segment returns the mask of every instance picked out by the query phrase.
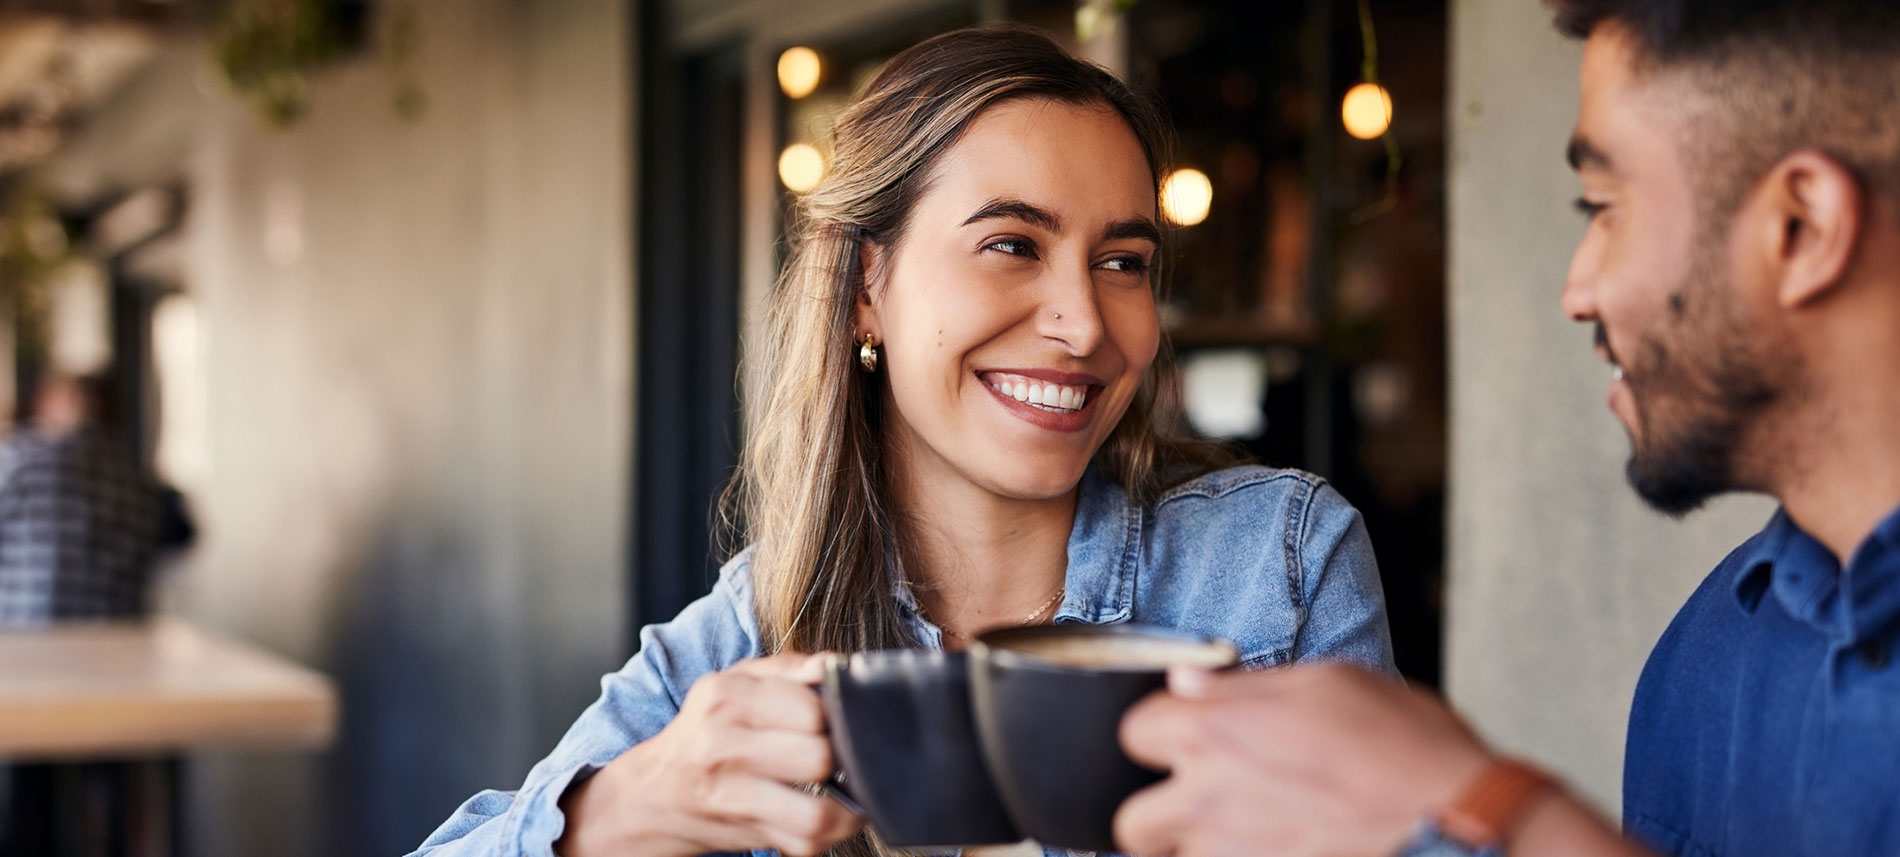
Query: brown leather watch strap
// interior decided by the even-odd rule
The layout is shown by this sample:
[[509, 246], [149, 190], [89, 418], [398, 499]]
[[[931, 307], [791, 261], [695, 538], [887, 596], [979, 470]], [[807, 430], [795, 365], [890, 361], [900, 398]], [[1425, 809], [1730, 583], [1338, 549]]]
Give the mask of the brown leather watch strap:
[[1438, 827], [1443, 835], [1474, 850], [1501, 846], [1536, 798], [1556, 786], [1551, 778], [1525, 763], [1510, 759], [1497, 759], [1490, 764], [1440, 816]]

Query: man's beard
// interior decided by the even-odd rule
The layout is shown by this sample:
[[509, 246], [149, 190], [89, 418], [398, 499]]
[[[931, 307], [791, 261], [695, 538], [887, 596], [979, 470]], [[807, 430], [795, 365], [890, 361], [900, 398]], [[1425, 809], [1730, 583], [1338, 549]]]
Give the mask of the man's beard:
[[[1667, 353], [1661, 341], [1647, 336], [1639, 346], [1648, 360], [1641, 378], [1628, 381], [1641, 433], [1632, 433], [1632, 451], [1625, 473], [1633, 489], [1650, 507], [1676, 518], [1700, 508], [1709, 498], [1740, 488], [1736, 468], [1747, 433], [1764, 412], [1782, 396], [1791, 366], [1782, 365], [1772, 372], [1761, 355], [1786, 350], [1764, 348], [1732, 303], [1734, 299], [1723, 278], [1715, 275], [1713, 254], [1706, 254], [1683, 281], [1681, 294], [1693, 305], [1676, 314], [1676, 352]], [[1669, 396], [1667, 403], [1654, 399], [1657, 394]], [[1691, 311], [1701, 318], [1686, 318]]]

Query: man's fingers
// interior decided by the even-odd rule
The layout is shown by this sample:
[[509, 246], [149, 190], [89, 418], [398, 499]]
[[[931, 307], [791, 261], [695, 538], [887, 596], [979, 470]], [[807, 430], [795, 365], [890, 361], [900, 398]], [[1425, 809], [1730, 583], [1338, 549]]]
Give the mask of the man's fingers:
[[1215, 673], [1207, 668], [1187, 665], [1179, 665], [1169, 668], [1167, 676], [1168, 691], [1178, 697], [1186, 699], [1201, 699], [1210, 691], [1216, 679]]
[[[1315, 664], [1286, 666], [1254, 671], [1234, 671], [1214, 672], [1177, 668], [1169, 673], [1170, 691], [1191, 698], [1210, 700], [1232, 700], [1251, 699], [1306, 691], [1314, 686], [1337, 682], [1347, 678], [1358, 668], [1337, 664]], [[1175, 688], [1177, 682], [1182, 683], [1187, 694]]]
[[1185, 790], [1173, 780], [1165, 781], [1137, 792], [1123, 803], [1114, 817], [1113, 831], [1115, 843], [1123, 852], [1144, 857], [1169, 857], [1179, 852], [1181, 835], [1186, 819]]
[[1203, 707], [1201, 703], [1181, 699], [1158, 691], [1139, 702], [1124, 715], [1119, 728], [1120, 743], [1130, 758], [1139, 764], [1160, 770], [1169, 770], [1197, 744], [1201, 731], [1197, 719]]

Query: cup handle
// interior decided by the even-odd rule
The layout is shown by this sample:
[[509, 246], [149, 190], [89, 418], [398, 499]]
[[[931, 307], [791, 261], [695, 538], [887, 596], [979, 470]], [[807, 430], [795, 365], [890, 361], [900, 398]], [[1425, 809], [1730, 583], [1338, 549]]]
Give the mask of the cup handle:
[[[818, 791], [835, 801], [852, 813], [862, 818], [868, 817], [864, 809], [851, 793], [845, 782], [846, 778], [842, 770], [838, 769], [833, 772], [829, 779], [815, 784]], [[814, 693], [823, 696], [824, 689], [822, 684], [808, 686]], [[844, 655], [834, 653], [829, 657], [836, 660], [842, 660]], [[830, 724], [826, 725], [828, 732]]]
[[828, 797], [837, 802], [847, 810], [861, 818], [867, 817], [864, 809], [850, 792], [844, 781], [844, 774], [836, 771], [830, 779], [818, 784], [819, 790]]

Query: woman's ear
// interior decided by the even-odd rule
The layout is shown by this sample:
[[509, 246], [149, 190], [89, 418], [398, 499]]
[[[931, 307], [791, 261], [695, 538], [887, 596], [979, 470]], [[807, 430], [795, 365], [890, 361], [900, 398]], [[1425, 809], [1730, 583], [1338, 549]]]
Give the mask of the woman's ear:
[[883, 246], [867, 239], [860, 239], [857, 243], [858, 258], [863, 275], [862, 280], [863, 286], [856, 296], [854, 310], [854, 327], [856, 338], [861, 341], [867, 333], [882, 339], [878, 318], [878, 306], [887, 270], [889, 254]]

